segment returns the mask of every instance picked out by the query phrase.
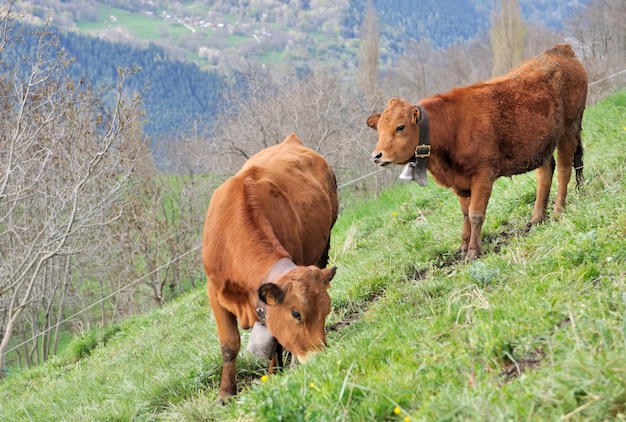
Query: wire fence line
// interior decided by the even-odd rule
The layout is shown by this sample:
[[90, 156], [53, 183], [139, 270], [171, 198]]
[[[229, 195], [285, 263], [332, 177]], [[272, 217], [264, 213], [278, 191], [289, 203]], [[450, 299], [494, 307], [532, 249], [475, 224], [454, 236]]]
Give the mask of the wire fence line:
[[[99, 305], [103, 302], [118, 294], [128, 288], [136, 284], [155, 273], [165, 268], [193, 252], [201, 248], [202, 244], [199, 244], [187, 251], [165, 263], [152, 271], [146, 274], [95, 302], [67, 317], [30, 338], [7, 350], [6, 354], [14, 351], [26, 344], [45, 334], [85, 312]], [[338, 186], [339, 189], [357, 182], [385, 170], [384, 168], [381, 168]], [[626, 73], [626, 69], [622, 70], [588, 84], [588, 88], [598, 83], [611, 79], [620, 75]]]
[[600, 79], [588, 84], [588, 87], [590, 87], [596, 84], [613, 78], [614, 77], [618, 76], [623, 73], [626, 73], [626, 69], [624, 69], [620, 71], [601, 79]]
[[360, 180], [364, 179], [373, 175], [381, 171], [386, 170], [383, 168], [381, 168], [377, 170], [353, 180], [338, 186], [338, 189], [340, 189], [344, 187], [352, 184]]
[[95, 302], [67, 317], [19, 344], [7, 350], [7, 354], [34, 340], [39, 337], [58, 327], [64, 323], [69, 321], [77, 316], [98, 305], [123, 291], [124, 290], [138, 283], [153, 274], [165, 268], [193, 252], [199, 249], [203, 245], [197, 245], [191, 249], [163, 264], [157, 268], [115, 291]]

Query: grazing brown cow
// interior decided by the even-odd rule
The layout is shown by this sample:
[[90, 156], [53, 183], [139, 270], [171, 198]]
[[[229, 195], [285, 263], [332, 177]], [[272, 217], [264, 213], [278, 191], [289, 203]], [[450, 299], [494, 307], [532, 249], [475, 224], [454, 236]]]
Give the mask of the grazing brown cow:
[[[331, 300], [327, 290], [336, 271], [335, 267], [326, 269], [331, 231], [338, 214], [337, 188], [334, 173], [321, 155], [305, 147], [295, 134], [291, 134], [281, 143], [263, 150], [248, 160], [237, 174], [223, 183], [213, 194], [204, 225], [202, 259], [208, 279], [208, 294], [212, 310], [216, 320], [223, 362], [220, 390], [220, 398], [225, 399], [236, 394], [235, 372], [237, 355], [240, 348], [240, 336], [236, 321], [244, 329], [248, 329], [258, 321], [263, 322], [270, 334], [299, 361], [304, 361], [308, 354], [317, 351], [325, 345], [325, 320], [331, 308]], [[275, 354], [270, 363], [270, 373], [276, 367]]]
[[530, 224], [541, 223], [546, 217], [546, 211], [555, 165], [553, 153], [556, 147], [558, 154], [558, 191], [554, 208], [555, 217], [559, 215], [565, 207], [568, 183], [574, 166], [578, 186], [583, 182], [582, 163], [581, 122], [586, 101], [587, 87], [586, 72], [569, 45], [556, 45], [535, 58], [528, 59], [506, 75], [425, 98], [416, 106], [395, 97], [389, 100], [383, 113], [370, 116], [366, 124], [378, 131], [378, 141], [371, 158], [379, 167], [391, 164], [408, 164], [404, 174], [410, 169], [409, 176], [424, 185], [426, 181], [426, 167], [438, 183], [453, 190], [459, 198], [464, 218], [464, 225], [460, 252], [468, 258], [476, 258], [482, 253], [481, 230], [494, 181], [501, 176], [509, 176], [537, 169], [537, 195]]

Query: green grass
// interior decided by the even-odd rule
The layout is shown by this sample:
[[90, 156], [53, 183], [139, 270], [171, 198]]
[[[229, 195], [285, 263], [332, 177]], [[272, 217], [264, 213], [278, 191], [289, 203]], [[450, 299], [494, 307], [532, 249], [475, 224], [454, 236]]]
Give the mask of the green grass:
[[[151, 17], [102, 4], [99, 4], [98, 12], [99, 12], [98, 22], [86, 21], [81, 21], [76, 24], [77, 28], [81, 31], [87, 33], [102, 31], [111, 27], [123, 27], [139, 38], [145, 40], [155, 40], [163, 37], [160, 28], [167, 30], [168, 36], [177, 39], [182, 35], [191, 33], [189, 28], [180, 23], [171, 21], [166, 21], [158, 17]], [[251, 40], [253, 36], [235, 35], [229, 35], [227, 38], [229, 47], [235, 46], [243, 42]], [[207, 40], [214, 36], [213, 29], [195, 28], [195, 30], [202, 34]], [[230, 23], [236, 23], [236, 17], [228, 15], [223, 15], [224, 21]], [[191, 58], [197, 58], [197, 54], [190, 52]], [[114, 22], [109, 18], [114, 17]]]
[[260, 63], [270, 64], [280, 64], [284, 57], [284, 52], [280, 51], [276, 51], [268, 50], [269, 51], [265, 51], [259, 58]]
[[557, 221], [551, 220], [527, 232], [524, 228], [531, 214], [535, 185], [533, 173], [497, 181], [484, 225], [484, 256], [475, 262], [458, 261], [453, 253], [460, 244], [462, 217], [454, 194], [431, 183], [425, 188], [401, 182], [372, 201], [346, 204], [333, 232], [331, 262], [339, 268], [330, 290], [334, 308], [327, 320], [329, 347], [309, 363], [261, 381], [265, 363], [240, 352], [238, 381], [243, 390], [228, 406], [215, 406], [221, 363], [215, 328], [203, 287], [192, 291], [159, 310], [130, 319], [112, 329], [76, 338], [68, 352], [37, 368], [12, 374], [0, 385], [0, 420], [138, 420], [142, 421], [277, 420], [487, 420], [492, 421], [561, 420], [626, 420], [626, 175], [626, 91], [586, 110], [584, 127], [586, 185], [580, 194], [571, 187], [567, 212]]

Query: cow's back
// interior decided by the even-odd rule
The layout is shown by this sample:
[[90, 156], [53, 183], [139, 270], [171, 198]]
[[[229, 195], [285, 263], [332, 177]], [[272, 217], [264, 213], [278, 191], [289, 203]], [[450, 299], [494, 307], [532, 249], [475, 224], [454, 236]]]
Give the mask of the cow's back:
[[296, 134], [291, 134], [284, 142], [262, 151], [247, 161], [238, 175], [251, 187], [250, 192], [256, 192], [260, 195], [258, 200], [263, 202], [275, 234], [297, 265], [315, 265], [326, 248], [331, 229], [337, 217], [338, 204], [336, 180], [334, 174], [325, 159], [318, 153], [304, 146]]
[[522, 88], [530, 88], [525, 92], [530, 96], [540, 89], [554, 96], [554, 100], [563, 105], [563, 116], [566, 121], [579, 118], [585, 106], [587, 91], [587, 75], [585, 70], [569, 44], [556, 45], [537, 57], [527, 60], [511, 71], [506, 77], [514, 83], [519, 76], [529, 81]]
[[[457, 155], [469, 157], [483, 157], [495, 171], [497, 176], [508, 176], [533, 170], [543, 163], [554, 151], [565, 130], [579, 130], [585, 105], [587, 89], [586, 72], [569, 45], [557, 45], [540, 55], [523, 62], [506, 75], [465, 87], [454, 89], [447, 93], [426, 99], [423, 103], [442, 110], [438, 115], [447, 115], [449, 119], [431, 122], [437, 132], [451, 131], [447, 141], [452, 161], [463, 162]], [[465, 170], [471, 172], [474, 166], [469, 165]], [[452, 129], [439, 129], [445, 127]]]
[[[223, 183], [213, 194], [205, 222], [203, 249], [207, 257], [205, 264], [207, 271], [231, 272], [220, 263], [220, 268], [212, 268], [212, 262], [230, 262], [229, 257], [240, 256], [243, 261], [254, 257], [241, 256], [252, 248], [243, 245], [261, 242], [276, 250], [284, 248], [296, 265], [314, 265], [325, 252], [331, 229], [337, 217], [338, 203], [335, 176], [324, 158], [316, 152], [305, 147], [296, 135], [293, 134], [280, 144], [264, 149], [249, 159], [237, 174]], [[216, 257], [212, 261], [207, 256]]]
[[566, 44], [564, 45], [558, 45], [546, 51], [543, 60], [548, 62], [548, 66], [554, 66], [554, 81], [557, 90], [561, 95], [563, 100], [566, 123], [576, 121], [580, 123], [585, 106], [588, 86], [587, 73], [580, 61], [576, 57], [570, 45]]

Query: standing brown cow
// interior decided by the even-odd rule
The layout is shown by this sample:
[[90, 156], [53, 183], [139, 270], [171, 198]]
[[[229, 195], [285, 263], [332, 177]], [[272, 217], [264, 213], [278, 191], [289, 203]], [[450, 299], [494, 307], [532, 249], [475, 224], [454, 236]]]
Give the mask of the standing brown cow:
[[578, 186], [583, 182], [582, 161], [581, 125], [587, 94], [587, 73], [568, 45], [556, 45], [539, 56], [525, 61], [506, 75], [425, 98], [416, 106], [397, 98], [390, 99], [383, 113], [370, 116], [366, 124], [378, 131], [378, 141], [371, 158], [379, 166], [410, 163], [410, 177], [425, 185], [427, 168], [438, 183], [453, 190], [459, 198], [464, 218], [464, 225], [460, 250], [467, 258], [476, 258], [482, 254], [481, 230], [494, 181], [501, 176], [509, 176], [537, 169], [537, 196], [530, 225], [544, 221], [555, 165], [553, 153], [556, 147], [558, 154], [558, 191], [554, 209], [555, 216], [559, 215], [565, 207], [568, 183], [574, 166]]
[[[236, 360], [240, 347], [240, 336], [236, 321], [246, 330], [260, 320], [274, 338], [300, 361], [325, 345], [325, 319], [331, 309], [331, 301], [327, 291], [337, 268], [326, 269], [331, 231], [338, 214], [337, 188], [334, 173], [321, 155], [305, 147], [295, 134], [291, 134], [282, 143], [263, 150], [248, 160], [237, 174], [223, 183], [213, 194], [204, 225], [202, 259], [208, 279], [208, 294], [212, 310], [216, 320], [223, 362], [220, 390], [220, 398], [225, 399], [236, 394]], [[270, 373], [276, 365], [275, 355], [270, 364]]]

